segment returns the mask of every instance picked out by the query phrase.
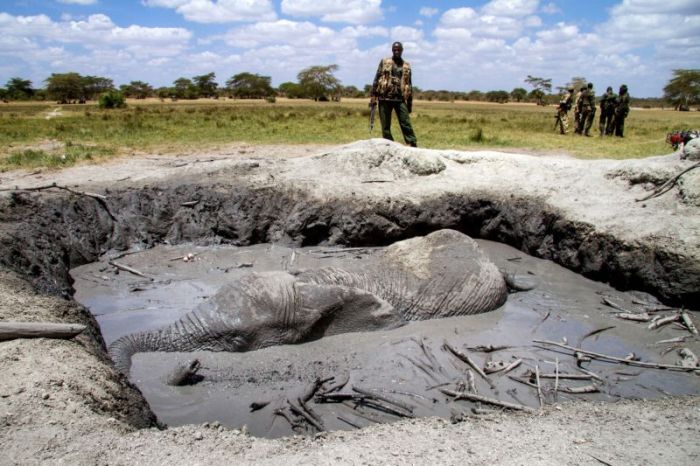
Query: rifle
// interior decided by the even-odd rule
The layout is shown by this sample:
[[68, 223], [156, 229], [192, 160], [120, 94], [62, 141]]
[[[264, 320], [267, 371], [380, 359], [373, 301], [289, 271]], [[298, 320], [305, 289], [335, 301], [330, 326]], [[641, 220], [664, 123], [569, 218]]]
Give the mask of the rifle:
[[376, 101], [370, 101], [369, 105], [370, 109], [369, 124], [369, 129], [370, 135], [372, 131], [374, 126], [375, 118], [376, 113], [377, 103]]
[[561, 115], [559, 111], [559, 109], [557, 109], [555, 116], [555, 122], [554, 127], [555, 131], [559, 126], [560, 129], [563, 128], [563, 124], [561, 119]]

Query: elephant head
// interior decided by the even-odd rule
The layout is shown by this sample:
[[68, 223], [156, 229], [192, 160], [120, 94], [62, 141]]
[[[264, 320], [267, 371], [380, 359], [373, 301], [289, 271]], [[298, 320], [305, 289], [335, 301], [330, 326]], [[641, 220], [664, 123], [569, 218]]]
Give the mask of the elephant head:
[[266, 272], [252, 274], [222, 287], [213, 297], [174, 323], [164, 328], [127, 335], [110, 344], [109, 353], [118, 369], [127, 373], [130, 367], [132, 355], [139, 352], [160, 351], [178, 352], [201, 351], [221, 351], [240, 352], [276, 345], [309, 341], [323, 336], [354, 331], [392, 327], [402, 323], [402, 319], [395, 314], [391, 305], [385, 301], [365, 291], [340, 285], [306, 283], [285, 272]]

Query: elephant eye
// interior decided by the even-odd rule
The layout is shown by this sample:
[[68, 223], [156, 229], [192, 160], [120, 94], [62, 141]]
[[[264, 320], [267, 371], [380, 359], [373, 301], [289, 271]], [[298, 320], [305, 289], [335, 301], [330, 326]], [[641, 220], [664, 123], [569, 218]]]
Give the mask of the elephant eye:
[[230, 339], [230, 343], [232, 351], [243, 351], [248, 348], [248, 343], [247, 339], [243, 336], [241, 335], [237, 335]]

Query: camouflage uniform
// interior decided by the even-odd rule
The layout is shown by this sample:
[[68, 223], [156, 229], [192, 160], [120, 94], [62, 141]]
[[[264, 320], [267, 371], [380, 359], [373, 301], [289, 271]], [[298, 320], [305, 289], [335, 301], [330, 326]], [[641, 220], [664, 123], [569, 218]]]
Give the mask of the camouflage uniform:
[[[402, 59], [400, 55], [382, 59], [379, 64], [372, 87], [371, 94], [373, 102], [376, 98], [380, 104], [378, 108], [382, 130], [382, 138], [393, 140], [391, 132], [391, 115], [392, 111], [396, 112], [400, 127], [406, 144], [416, 147], [417, 141], [409, 116], [412, 110], [412, 93], [411, 70], [410, 64]], [[402, 52], [403, 48], [400, 43], [393, 43], [392, 50], [398, 46]]]
[[565, 135], [568, 131], [568, 112], [572, 105], [573, 95], [574, 89], [569, 89], [563, 98], [560, 100], [558, 110], [558, 120], [560, 128], [560, 133]]
[[599, 131], [601, 136], [607, 135], [611, 135], [613, 130], [613, 125], [614, 113], [617, 100], [617, 95], [613, 92], [612, 87], [608, 87], [606, 93], [602, 95], [599, 104], [600, 109], [599, 126]]
[[583, 92], [586, 88], [581, 88], [576, 94], [574, 100], [574, 117], [575, 133], [580, 134], [582, 125], [581, 124], [581, 97]]
[[583, 133], [586, 136], [590, 136], [590, 129], [593, 123], [596, 111], [595, 102], [595, 94], [592, 83], [589, 83], [586, 89], [582, 92], [579, 104], [581, 109], [580, 114], [580, 121], [579, 134]]
[[624, 122], [629, 113], [630, 107], [630, 99], [626, 85], [622, 85], [620, 88], [614, 111], [614, 126], [615, 136], [623, 137], [624, 129]]

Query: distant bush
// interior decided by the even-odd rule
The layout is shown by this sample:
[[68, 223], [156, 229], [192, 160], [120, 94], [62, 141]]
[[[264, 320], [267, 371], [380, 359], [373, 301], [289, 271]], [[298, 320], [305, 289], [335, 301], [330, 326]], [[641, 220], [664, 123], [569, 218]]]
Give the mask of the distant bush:
[[125, 97], [121, 92], [117, 91], [110, 91], [100, 96], [99, 101], [99, 107], [105, 109], [121, 108], [126, 107]]

